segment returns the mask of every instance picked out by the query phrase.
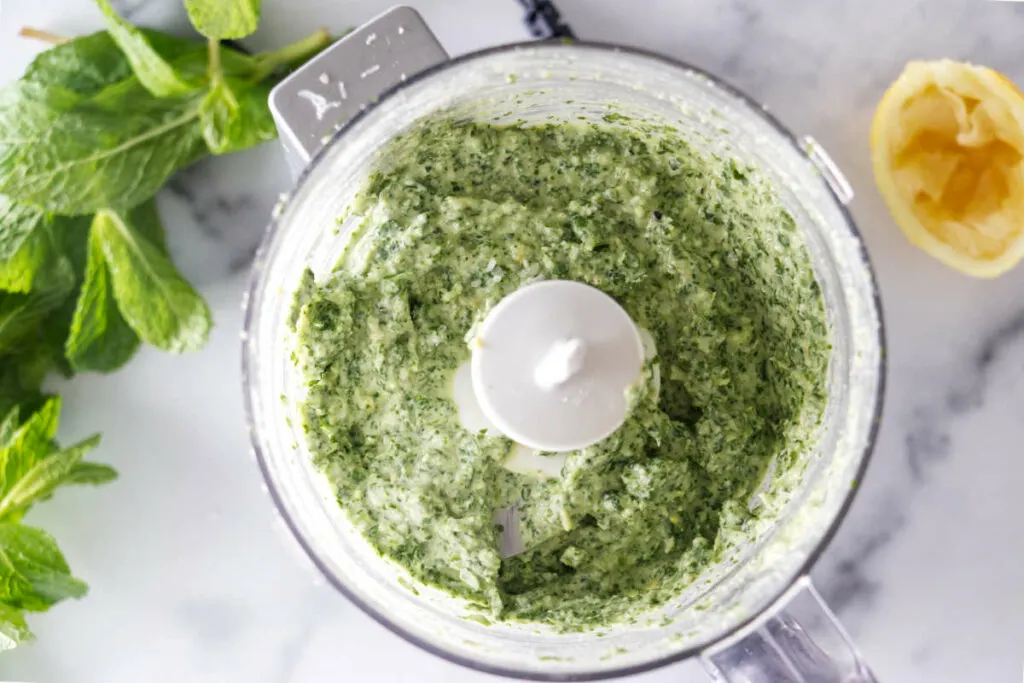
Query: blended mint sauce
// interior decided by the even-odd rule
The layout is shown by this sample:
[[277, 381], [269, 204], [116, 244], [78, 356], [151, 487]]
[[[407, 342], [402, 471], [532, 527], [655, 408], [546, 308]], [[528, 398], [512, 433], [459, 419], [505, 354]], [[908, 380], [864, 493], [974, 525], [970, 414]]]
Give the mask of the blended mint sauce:
[[[761, 509], [750, 502], [775, 458], [778, 473], [811, 449], [823, 409], [830, 344], [822, 297], [799, 229], [757, 173], [735, 162], [702, 155], [670, 129], [635, 125], [565, 124], [512, 127], [435, 118], [392, 142], [352, 209], [362, 222], [337, 270], [318, 283], [308, 271], [296, 298], [294, 321], [308, 394], [302, 406], [309, 449], [335, 489], [340, 507], [380, 554], [407, 569], [413, 578], [464, 599], [489, 619], [545, 623], [563, 631], [585, 630], [631, 619], [677, 596], [748, 533]], [[570, 279], [590, 284], [613, 296], [656, 343], [656, 354], [631, 392], [632, 409], [623, 427], [603, 442], [568, 455], [560, 477], [542, 480], [504, 469], [513, 442], [500, 435], [470, 432], [462, 426], [450, 391], [455, 368], [469, 359], [468, 334], [501, 299], [525, 284], [546, 279]], [[493, 512], [518, 501], [527, 552], [502, 560]]]

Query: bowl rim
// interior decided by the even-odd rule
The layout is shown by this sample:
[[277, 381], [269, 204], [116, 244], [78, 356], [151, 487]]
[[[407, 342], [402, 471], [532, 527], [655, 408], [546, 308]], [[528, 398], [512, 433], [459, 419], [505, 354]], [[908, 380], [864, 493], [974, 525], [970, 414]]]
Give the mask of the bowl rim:
[[[528, 671], [492, 665], [459, 655], [412, 634], [369, 605], [335, 577], [321, 561], [286, 509], [281, 494], [277, 488], [258, 438], [254, 418], [252, 368], [254, 349], [250, 330], [254, 313], [253, 303], [261, 286], [264, 270], [260, 266], [280, 225], [284, 212], [273, 216], [266, 229], [256, 252], [243, 300], [242, 371], [245, 417], [251, 445], [267, 490], [278, 512], [309, 559], [331, 585], [366, 614], [390, 631], [427, 652], [453, 663], [488, 674], [535, 681], [594, 681], [643, 673], [698, 656], [715, 644], [726, 640], [757, 623], [782, 599], [796, 582], [807, 575], [834, 538], [860, 489], [877, 441], [884, 401], [887, 373], [886, 332], [878, 280], [861, 233], [848, 208], [824, 177], [822, 183], [842, 216], [850, 235], [855, 241], [871, 286], [871, 299], [878, 318], [877, 339], [879, 354], [876, 389], [868, 434], [853, 481], [842, 503], [817, 544], [790, 581], [766, 602], [764, 608], [736, 624], [730, 631], [682, 650], [643, 663], [591, 672], [572, 673]], [[451, 67], [495, 55], [533, 48], [589, 49], [637, 56], [706, 78], [718, 88], [746, 104], [788, 142], [801, 156], [810, 159], [806, 145], [761, 104], [736, 87], [705, 70], [683, 61], [646, 49], [607, 42], [557, 38], [504, 44], [467, 53], [432, 66], [387, 89], [374, 101], [341, 125], [312, 157], [282, 201], [286, 207], [302, 188], [330, 148], [370, 112], [387, 103], [398, 93]]]

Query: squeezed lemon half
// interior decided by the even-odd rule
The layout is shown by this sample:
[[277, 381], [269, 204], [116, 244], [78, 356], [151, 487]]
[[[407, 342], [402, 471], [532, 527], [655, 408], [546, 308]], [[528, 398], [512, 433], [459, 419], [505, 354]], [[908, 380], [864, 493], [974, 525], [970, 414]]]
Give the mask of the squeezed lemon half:
[[996, 277], [1013, 267], [1024, 255], [1024, 96], [1008, 79], [992, 69], [947, 60], [910, 63], [883, 96], [873, 119], [870, 142], [875, 179], [896, 221], [911, 242], [948, 265], [976, 277]]

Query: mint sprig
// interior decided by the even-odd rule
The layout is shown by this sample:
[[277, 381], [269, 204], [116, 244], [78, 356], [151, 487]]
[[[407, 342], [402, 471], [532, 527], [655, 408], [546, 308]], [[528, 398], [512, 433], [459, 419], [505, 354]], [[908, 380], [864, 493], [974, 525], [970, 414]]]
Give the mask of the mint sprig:
[[55, 371], [69, 377], [80, 371], [110, 372], [126, 364], [143, 342], [174, 353], [196, 350], [206, 342], [212, 322], [207, 304], [174, 266], [153, 196], [173, 174], [201, 158], [246, 149], [277, 136], [267, 103], [269, 91], [288, 69], [299, 65], [331, 43], [324, 30], [278, 50], [251, 56], [219, 42], [252, 34], [259, 20], [260, 0], [184, 0], [189, 16], [205, 40], [188, 40], [132, 25], [117, 14], [108, 0], [96, 0], [108, 30], [70, 39], [31, 29], [23, 33], [55, 44], [35, 58], [18, 81], [0, 89], [0, 644], [5, 650], [32, 636], [24, 612], [43, 611], [61, 600], [84, 596], [87, 585], [73, 576], [53, 537], [21, 521], [30, 508], [66, 485], [105, 484], [118, 476], [111, 467], [83, 459], [98, 444], [98, 435], [63, 449], [55, 440], [60, 402], [41, 388], [46, 377]]
[[21, 520], [33, 505], [50, 497], [60, 485], [106, 483], [116, 477], [116, 472], [107, 465], [84, 461], [83, 457], [99, 443], [99, 436], [95, 435], [69, 448], [62, 448], [54, 441], [60, 409], [60, 400], [52, 397], [22, 422], [19, 407], [12, 408], [0, 424], [0, 650], [11, 648], [32, 635], [23, 616], [25, 611], [44, 611], [60, 600], [81, 597], [88, 591], [86, 584], [73, 576], [54, 539], [44, 531], [24, 524]]

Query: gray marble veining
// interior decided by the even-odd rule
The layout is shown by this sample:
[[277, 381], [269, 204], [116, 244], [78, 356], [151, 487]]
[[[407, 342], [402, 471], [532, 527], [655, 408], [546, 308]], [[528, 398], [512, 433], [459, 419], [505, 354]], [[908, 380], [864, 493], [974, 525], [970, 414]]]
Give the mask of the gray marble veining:
[[[195, 281], [201, 282], [225, 277], [246, 270], [269, 221], [272, 209], [282, 192], [289, 188], [290, 178], [286, 170], [281, 168], [282, 151], [273, 145], [265, 145], [251, 153], [204, 159], [174, 177], [157, 198], [166, 224], [175, 226], [168, 233], [171, 247], [182, 270]], [[262, 171], [253, 174], [254, 167]]]
[[[873, 508], [871, 520], [857, 536], [848, 539], [820, 564], [816, 572], [823, 584], [825, 594], [838, 612], [845, 612], [849, 608], [867, 609], [878, 592], [880, 580], [872, 577], [871, 562], [890, 544], [899, 540], [907, 525], [907, 517], [915, 508], [916, 493], [931, 482], [933, 471], [955, 455], [953, 437], [962, 419], [987, 407], [994, 379], [1009, 370], [1024, 367], [1024, 308], [982, 333], [977, 344], [965, 354], [963, 361], [938, 377], [941, 388], [907, 407], [900, 407], [899, 421], [891, 428], [902, 448], [893, 449], [900, 456], [885, 462], [878, 462], [892, 451], [883, 446], [879, 448], [869, 476], [871, 483], [885, 482], [868, 493]], [[1024, 419], [1024, 408], [1019, 415]]]

